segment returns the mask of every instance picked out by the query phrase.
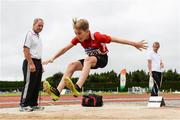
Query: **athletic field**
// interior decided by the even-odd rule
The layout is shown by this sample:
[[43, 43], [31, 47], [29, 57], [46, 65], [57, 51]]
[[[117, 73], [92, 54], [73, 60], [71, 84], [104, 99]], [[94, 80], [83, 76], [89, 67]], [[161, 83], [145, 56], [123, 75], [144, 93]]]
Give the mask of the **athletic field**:
[[124, 120], [130, 119], [131, 120], [137, 119], [135, 120], [144, 120], [148, 119], [153, 120], [180, 120], [180, 94], [162, 94], [160, 95], [164, 97], [166, 105], [165, 107], [155, 108], [151, 108], [147, 107], [149, 96], [149, 94], [109, 94], [107, 95], [103, 95], [103, 99], [104, 103], [103, 107], [82, 107], [81, 104], [81, 97], [75, 98], [71, 96], [62, 96], [60, 100], [56, 102], [51, 101], [51, 99], [47, 96], [41, 96], [41, 99], [40, 104], [46, 108], [42, 111], [24, 112], [19, 112], [19, 107], [18, 107], [20, 96], [10, 97], [1, 96], [0, 99], [0, 120], [9, 119], [19, 119], [17, 120], [26, 119], [42, 119], [46, 120], [51, 119], [56, 119], [60, 120], [71, 119], [83, 120], [87, 119], [94, 120], [107, 120], [105, 119], [114, 120], [112, 119], [117, 120], [121, 119]]

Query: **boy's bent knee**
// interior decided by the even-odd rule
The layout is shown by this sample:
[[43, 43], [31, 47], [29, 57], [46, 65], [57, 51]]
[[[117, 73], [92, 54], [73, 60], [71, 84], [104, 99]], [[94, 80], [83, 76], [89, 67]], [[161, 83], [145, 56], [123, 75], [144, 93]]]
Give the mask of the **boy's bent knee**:
[[78, 65], [74, 62], [73, 62], [69, 64], [68, 67], [69, 68], [74, 68]]
[[97, 62], [97, 58], [93, 56], [92, 57], [88, 57], [84, 59], [84, 63], [91, 64], [93, 64]]
[[81, 68], [81, 63], [79, 62], [73, 62], [68, 65], [68, 70], [74, 71], [77, 70]]

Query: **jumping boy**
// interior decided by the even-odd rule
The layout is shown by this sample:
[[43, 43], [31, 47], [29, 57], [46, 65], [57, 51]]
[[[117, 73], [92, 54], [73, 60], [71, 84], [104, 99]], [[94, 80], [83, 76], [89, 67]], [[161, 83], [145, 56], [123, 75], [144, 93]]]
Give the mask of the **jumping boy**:
[[[76, 35], [71, 41], [70, 43], [63, 48], [59, 50], [56, 54], [47, 60], [42, 63], [45, 64], [51, 63], [70, 49], [79, 43], [81, 44], [81, 45], [84, 49], [87, 55], [87, 57], [86, 58], [75, 61], [69, 64], [57, 88], [51, 87], [51, 86], [47, 80], [43, 84], [44, 90], [50, 95], [53, 100], [58, 100], [60, 96], [61, 91], [63, 90], [65, 86], [70, 89], [75, 97], [79, 96], [82, 87], [89, 74], [91, 68], [92, 69], [103, 68], [107, 65], [108, 61], [108, 54], [107, 56], [108, 50], [106, 46], [106, 43], [114, 42], [116, 43], [129, 45], [133, 46], [141, 51], [142, 49], [146, 49], [147, 48], [146, 44], [148, 44], [143, 40], [139, 42], [135, 42], [127, 40], [121, 38], [99, 33], [100, 32], [91, 33], [89, 29], [89, 24], [87, 20], [85, 19], [74, 19], [73, 22], [73, 28]], [[72, 83], [71, 79], [70, 79], [74, 72], [81, 70], [82, 72], [78, 80], [75, 85]]]

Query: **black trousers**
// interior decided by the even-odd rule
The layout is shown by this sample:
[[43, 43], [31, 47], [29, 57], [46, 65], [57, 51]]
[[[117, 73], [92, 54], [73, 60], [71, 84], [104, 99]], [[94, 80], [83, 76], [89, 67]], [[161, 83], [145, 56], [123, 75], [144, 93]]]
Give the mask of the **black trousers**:
[[162, 73], [160, 72], [152, 71], [152, 76], [154, 80], [154, 84], [151, 92], [151, 96], [158, 96], [158, 92], [160, 88], [161, 81]]
[[24, 60], [22, 70], [23, 68], [24, 81], [24, 85], [22, 91], [20, 103], [20, 106], [24, 107], [29, 106], [37, 106], [38, 104], [38, 97], [39, 91], [41, 87], [42, 70], [42, 66], [41, 61], [40, 59], [32, 59], [35, 65], [36, 69], [36, 71], [34, 72], [30, 72], [27, 60]]

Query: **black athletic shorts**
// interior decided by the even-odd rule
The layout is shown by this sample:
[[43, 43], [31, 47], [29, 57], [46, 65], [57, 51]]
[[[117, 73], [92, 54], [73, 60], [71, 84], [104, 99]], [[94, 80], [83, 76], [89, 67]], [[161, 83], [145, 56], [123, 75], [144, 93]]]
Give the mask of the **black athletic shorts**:
[[[98, 59], [97, 60], [96, 66], [90, 68], [92, 69], [103, 68], [107, 65], [108, 61], [108, 55], [106, 54], [104, 55], [98, 55], [94, 56]], [[80, 61], [83, 66], [84, 63], [84, 59], [80, 59], [79, 61]]]

